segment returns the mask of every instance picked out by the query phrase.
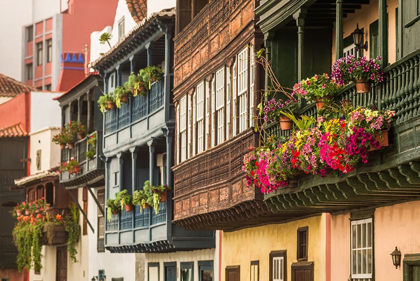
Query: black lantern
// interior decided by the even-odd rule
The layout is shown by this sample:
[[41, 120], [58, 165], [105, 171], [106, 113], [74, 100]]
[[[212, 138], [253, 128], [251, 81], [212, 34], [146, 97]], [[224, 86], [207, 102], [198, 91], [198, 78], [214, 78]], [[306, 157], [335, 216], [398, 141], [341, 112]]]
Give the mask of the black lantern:
[[357, 51], [360, 51], [361, 49], [365, 49], [366, 52], [368, 48], [367, 40], [362, 46], [363, 43], [363, 39], [364, 33], [361, 29], [360, 30], [357, 23], [357, 26], [355, 30], [353, 31], [352, 35], [354, 44], [355, 44]]
[[393, 264], [396, 268], [397, 269], [399, 265], [400, 267], [401, 257], [401, 252], [397, 249], [399, 248], [395, 247], [395, 250], [391, 253]]

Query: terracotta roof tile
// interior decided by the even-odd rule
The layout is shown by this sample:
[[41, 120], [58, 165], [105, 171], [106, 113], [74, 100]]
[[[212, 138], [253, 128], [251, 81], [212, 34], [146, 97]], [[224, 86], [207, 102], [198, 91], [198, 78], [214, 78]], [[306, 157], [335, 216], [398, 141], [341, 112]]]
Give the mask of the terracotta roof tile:
[[19, 123], [2, 129], [0, 129], [0, 138], [9, 138], [20, 137], [24, 137], [28, 136], [28, 134], [23, 128], [21, 124], [22, 123]]
[[143, 19], [147, 17], [147, 0], [126, 0], [127, 6], [132, 16], [136, 23], [138, 23], [142, 21]]
[[36, 89], [5, 75], [0, 73], [0, 97], [15, 97], [18, 95], [32, 91], [35, 91]]

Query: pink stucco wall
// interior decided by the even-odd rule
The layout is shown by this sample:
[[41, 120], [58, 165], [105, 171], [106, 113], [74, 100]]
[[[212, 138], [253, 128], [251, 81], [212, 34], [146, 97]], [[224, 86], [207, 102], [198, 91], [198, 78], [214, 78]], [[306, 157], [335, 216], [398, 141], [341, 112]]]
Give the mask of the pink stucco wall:
[[[393, 266], [390, 254], [397, 246], [401, 252], [403, 260], [405, 254], [416, 254], [420, 253], [420, 201], [415, 201], [378, 208], [376, 209], [374, 215], [374, 242], [375, 280], [382, 280], [403, 281], [403, 274], [402, 265], [397, 269]], [[332, 262], [331, 269], [331, 280], [348, 280], [350, 273], [350, 213], [344, 214], [332, 215], [331, 230], [331, 258]]]

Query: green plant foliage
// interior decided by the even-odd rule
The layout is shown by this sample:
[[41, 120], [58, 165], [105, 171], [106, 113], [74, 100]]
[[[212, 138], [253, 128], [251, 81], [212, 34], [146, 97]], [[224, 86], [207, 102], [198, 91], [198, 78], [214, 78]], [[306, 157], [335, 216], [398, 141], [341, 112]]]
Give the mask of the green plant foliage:
[[112, 91], [111, 93], [102, 95], [98, 100], [97, 102], [100, 109], [103, 114], [107, 108], [107, 105], [108, 101], [113, 102], [115, 102], [115, 95]]
[[112, 217], [112, 213], [115, 212], [119, 213], [121, 211], [120, 206], [120, 202], [115, 199], [108, 199], [107, 202], [107, 215], [108, 221], [111, 221]]
[[79, 241], [80, 233], [80, 227], [79, 223], [80, 213], [75, 203], [72, 203], [69, 205], [70, 209], [70, 216], [67, 216], [64, 221], [65, 229], [69, 234], [69, 237], [67, 243], [67, 249], [69, 253], [70, 259], [74, 260], [73, 261], [73, 262], [77, 262], [76, 256], [77, 252], [77, 251], [75, 247], [76, 243]]

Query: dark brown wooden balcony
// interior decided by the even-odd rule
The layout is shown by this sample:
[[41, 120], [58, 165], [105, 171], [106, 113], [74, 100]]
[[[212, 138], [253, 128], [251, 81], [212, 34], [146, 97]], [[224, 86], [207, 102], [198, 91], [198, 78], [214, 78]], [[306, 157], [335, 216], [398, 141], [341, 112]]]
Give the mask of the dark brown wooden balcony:
[[[420, 195], [420, 135], [418, 131], [420, 127], [420, 113], [419, 109], [420, 93], [420, 50], [385, 68], [385, 81], [373, 87], [369, 94], [357, 94], [353, 85], [346, 86], [338, 97], [338, 101], [351, 100], [354, 106], [368, 106], [375, 105], [383, 110], [396, 110], [396, 116], [390, 131], [391, 145], [384, 150], [371, 153], [368, 164], [361, 164], [354, 172], [347, 174], [338, 173], [326, 178], [315, 176], [301, 176], [289, 187], [264, 196], [265, 200], [272, 211], [277, 213], [300, 212], [304, 214], [346, 210], [357, 208], [376, 206], [418, 199]], [[302, 114], [316, 116], [315, 104], [310, 104], [302, 110]], [[279, 128], [277, 124], [273, 124], [267, 130], [268, 134], [286, 135]]]

